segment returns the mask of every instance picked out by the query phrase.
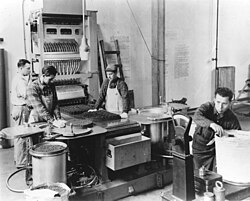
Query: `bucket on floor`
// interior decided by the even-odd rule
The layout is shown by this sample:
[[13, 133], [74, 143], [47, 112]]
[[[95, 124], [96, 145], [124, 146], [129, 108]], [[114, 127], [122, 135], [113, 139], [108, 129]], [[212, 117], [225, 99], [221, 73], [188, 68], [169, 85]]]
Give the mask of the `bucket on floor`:
[[66, 144], [62, 142], [44, 142], [34, 146], [30, 149], [30, 153], [32, 157], [32, 171], [33, 183], [33, 187], [43, 184], [48, 183], [53, 183], [60, 182], [65, 183], [67, 182], [66, 169], [67, 144]]

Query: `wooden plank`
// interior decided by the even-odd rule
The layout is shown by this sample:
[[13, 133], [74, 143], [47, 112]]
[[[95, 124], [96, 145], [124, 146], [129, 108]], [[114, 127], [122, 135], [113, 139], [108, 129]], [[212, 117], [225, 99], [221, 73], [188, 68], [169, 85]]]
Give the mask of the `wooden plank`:
[[117, 66], [119, 67], [120, 78], [123, 80], [125, 80], [125, 78], [123, 72], [123, 68], [120, 55], [120, 52], [118, 40], [113, 41], [115, 42], [115, 46], [117, 53], [116, 52], [117, 56], [117, 60], [118, 64]]
[[235, 67], [233, 66], [224, 66], [222, 67], [218, 67], [218, 87], [226, 87], [230, 89], [234, 92], [235, 92]]
[[88, 32], [89, 44], [93, 44], [91, 46], [91, 50], [89, 54], [89, 60], [87, 61], [89, 65], [89, 69], [92, 74], [91, 80], [90, 78], [89, 80], [89, 94], [90, 94], [95, 98], [97, 98], [99, 94], [98, 81], [98, 49], [97, 32], [97, 28], [96, 15], [97, 11], [87, 11], [88, 19]]

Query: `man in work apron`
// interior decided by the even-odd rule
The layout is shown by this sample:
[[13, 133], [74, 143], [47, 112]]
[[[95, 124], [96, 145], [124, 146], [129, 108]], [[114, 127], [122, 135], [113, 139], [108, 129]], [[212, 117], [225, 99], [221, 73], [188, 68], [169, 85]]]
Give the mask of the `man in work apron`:
[[95, 105], [95, 109], [93, 110], [89, 110], [89, 112], [97, 110], [101, 107], [104, 102], [105, 102], [105, 109], [109, 112], [115, 113], [120, 115], [122, 119], [123, 118], [127, 118], [128, 116], [128, 111], [130, 110], [129, 105], [128, 87], [124, 80], [123, 80], [117, 76], [117, 67], [113, 64], [109, 64], [106, 69], [107, 77], [107, 78], [103, 83], [101, 87], [100, 93]]

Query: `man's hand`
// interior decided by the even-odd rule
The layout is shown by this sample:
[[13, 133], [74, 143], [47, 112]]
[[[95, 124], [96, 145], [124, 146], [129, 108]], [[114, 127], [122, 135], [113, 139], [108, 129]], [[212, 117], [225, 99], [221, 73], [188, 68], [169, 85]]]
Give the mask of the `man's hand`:
[[61, 119], [57, 119], [59, 120], [54, 120], [53, 122], [53, 126], [57, 127], [58, 128], [62, 128], [66, 126], [66, 121]]
[[211, 123], [210, 126], [214, 131], [217, 136], [222, 137], [224, 135], [224, 131], [222, 127], [219, 125], [215, 123]]
[[125, 112], [124, 112], [120, 114], [120, 116], [123, 120], [124, 119], [128, 118], [128, 114]]
[[89, 109], [88, 112], [93, 112], [97, 111], [97, 109]]

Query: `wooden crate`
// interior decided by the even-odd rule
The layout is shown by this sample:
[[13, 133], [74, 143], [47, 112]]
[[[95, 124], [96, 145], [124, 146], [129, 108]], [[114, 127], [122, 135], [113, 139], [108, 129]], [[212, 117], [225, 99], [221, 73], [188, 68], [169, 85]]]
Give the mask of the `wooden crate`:
[[121, 169], [133, 166], [138, 164], [147, 162], [151, 160], [151, 142], [150, 138], [144, 136], [139, 133], [134, 133], [136, 134], [131, 134], [129, 135], [112, 138], [107, 140], [106, 164], [107, 167], [115, 171]]

